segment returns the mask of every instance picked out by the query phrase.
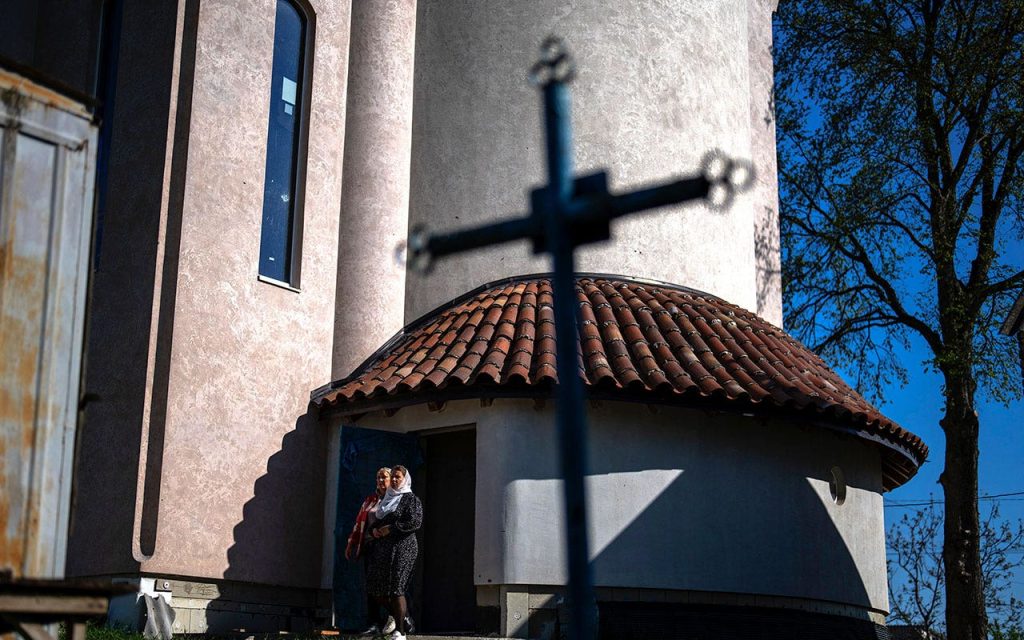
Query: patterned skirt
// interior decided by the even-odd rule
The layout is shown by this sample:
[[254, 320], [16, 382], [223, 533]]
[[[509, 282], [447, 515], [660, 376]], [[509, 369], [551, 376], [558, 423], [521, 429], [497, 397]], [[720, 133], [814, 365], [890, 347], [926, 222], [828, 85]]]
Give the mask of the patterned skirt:
[[367, 593], [371, 596], [393, 596], [404, 595], [418, 554], [418, 543], [414, 533], [398, 536], [392, 535], [373, 541], [369, 546], [367, 558]]

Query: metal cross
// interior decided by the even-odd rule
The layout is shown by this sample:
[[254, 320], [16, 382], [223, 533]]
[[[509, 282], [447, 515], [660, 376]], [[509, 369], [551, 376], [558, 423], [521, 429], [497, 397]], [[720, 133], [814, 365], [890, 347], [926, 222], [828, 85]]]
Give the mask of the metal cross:
[[541, 45], [542, 57], [530, 71], [530, 82], [543, 91], [548, 184], [531, 190], [531, 212], [515, 219], [448, 233], [428, 234], [421, 229], [410, 234], [409, 259], [413, 268], [425, 270], [435, 259], [465, 251], [522, 239], [531, 239], [534, 253], [550, 252], [553, 262], [552, 286], [556, 336], [557, 401], [556, 408], [567, 527], [567, 552], [569, 575], [570, 640], [592, 640], [595, 636], [595, 601], [590, 570], [584, 481], [587, 456], [587, 431], [583, 380], [575, 372], [578, 360], [578, 306], [575, 302], [575, 247], [609, 238], [611, 219], [654, 208], [703, 198], [720, 207], [726, 206], [737, 191], [747, 188], [754, 178], [751, 165], [713, 153], [705, 159], [703, 174], [623, 194], [610, 194], [606, 171], [574, 178], [571, 145], [570, 104], [567, 84], [574, 75], [574, 64], [560, 40], [551, 36]]

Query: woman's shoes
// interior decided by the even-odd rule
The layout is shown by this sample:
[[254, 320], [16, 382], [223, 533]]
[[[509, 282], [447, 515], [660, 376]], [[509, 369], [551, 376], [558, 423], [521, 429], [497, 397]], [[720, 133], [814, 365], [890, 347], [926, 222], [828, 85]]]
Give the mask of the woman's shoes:
[[[365, 636], [378, 636], [392, 634], [396, 629], [396, 624], [394, 619], [392, 616], [388, 616], [387, 621], [383, 629], [375, 623], [358, 635]], [[406, 617], [407, 624], [411, 622], [411, 618]], [[411, 626], [409, 628], [411, 631]]]
[[[388, 640], [406, 640], [407, 636], [396, 629], [391, 632]], [[414, 628], [413, 621], [411, 616], [405, 616], [405, 626], [407, 630], [407, 633], [414, 633]]]

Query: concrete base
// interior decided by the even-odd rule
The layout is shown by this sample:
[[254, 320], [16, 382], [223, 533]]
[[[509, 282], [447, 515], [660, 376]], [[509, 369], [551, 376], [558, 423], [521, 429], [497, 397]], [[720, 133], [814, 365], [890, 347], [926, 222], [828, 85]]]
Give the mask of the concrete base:
[[330, 590], [294, 588], [248, 584], [225, 581], [201, 581], [153, 576], [126, 576], [116, 580], [138, 584], [138, 593], [119, 597], [112, 601], [108, 618], [111, 624], [142, 632], [146, 624], [145, 594], [166, 601], [173, 612], [172, 630], [174, 634], [237, 634], [240, 638], [257, 637], [261, 634], [296, 633], [307, 634], [330, 625], [331, 599]]
[[[620, 588], [598, 587], [595, 591], [601, 616], [597, 625], [616, 627], [615, 621], [640, 615], [634, 626], [641, 629], [645, 625], [657, 625], [660, 618], [669, 619], [671, 610], [689, 608], [699, 612], [726, 610], [741, 612], [745, 615], [791, 618], [796, 626], [806, 616], [833, 619], [840, 629], [845, 624], [870, 630], [885, 623], [885, 612], [825, 601], [750, 594], [660, 589]], [[569, 619], [563, 588], [543, 585], [477, 585], [477, 606], [500, 609], [500, 626], [498, 631], [503, 637], [519, 639], [556, 640], [566, 633]], [[660, 629], [649, 637], [658, 637], [666, 630]]]
[[[390, 634], [372, 636], [348, 633], [340, 633], [335, 630], [317, 630], [312, 632], [290, 633], [281, 632], [253, 633], [236, 633], [238, 632], [210, 634], [209, 637], [219, 640], [309, 640], [317, 638], [321, 640], [388, 640]], [[424, 634], [416, 633], [406, 635], [407, 640], [479, 640], [483, 638], [490, 640], [515, 640], [517, 639], [485, 634], [463, 635], [441, 634]], [[188, 637], [195, 638], [194, 634]]]
[[[458, 636], [452, 635], [431, 635], [411, 634], [407, 636], [407, 640], [478, 640], [485, 637], [489, 640], [516, 640], [512, 638], [506, 638], [488, 635], [474, 635], [470, 636], [462, 635]], [[345, 635], [340, 636], [341, 640], [377, 640], [370, 636], [360, 635]]]

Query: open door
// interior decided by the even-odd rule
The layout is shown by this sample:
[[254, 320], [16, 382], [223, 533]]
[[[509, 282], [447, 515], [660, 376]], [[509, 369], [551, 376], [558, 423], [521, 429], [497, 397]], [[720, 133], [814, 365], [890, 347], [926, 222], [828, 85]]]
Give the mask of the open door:
[[335, 625], [342, 629], [356, 629], [366, 624], [366, 604], [363, 561], [349, 562], [344, 556], [347, 539], [364, 498], [375, 490], [376, 471], [381, 467], [402, 464], [409, 469], [413, 479], [413, 490], [417, 493], [417, 483], [423, 460], [418, 436], [347, 426], [341, 428], [340, 462], [337, 513], [334, 531], [335, 538], [334, 588]]
[[422, 444], [426, 462], [420, 487], [425, 513], [422, 537], [425, 554], [421, 552], [422, 580], [417, 600], [420, 618], [420, 629], [427, 632], [472, 633], [478, 629], [473, 569], [476, 471], [476, 430], [469, 428], [456, 431], [423, 435]]

